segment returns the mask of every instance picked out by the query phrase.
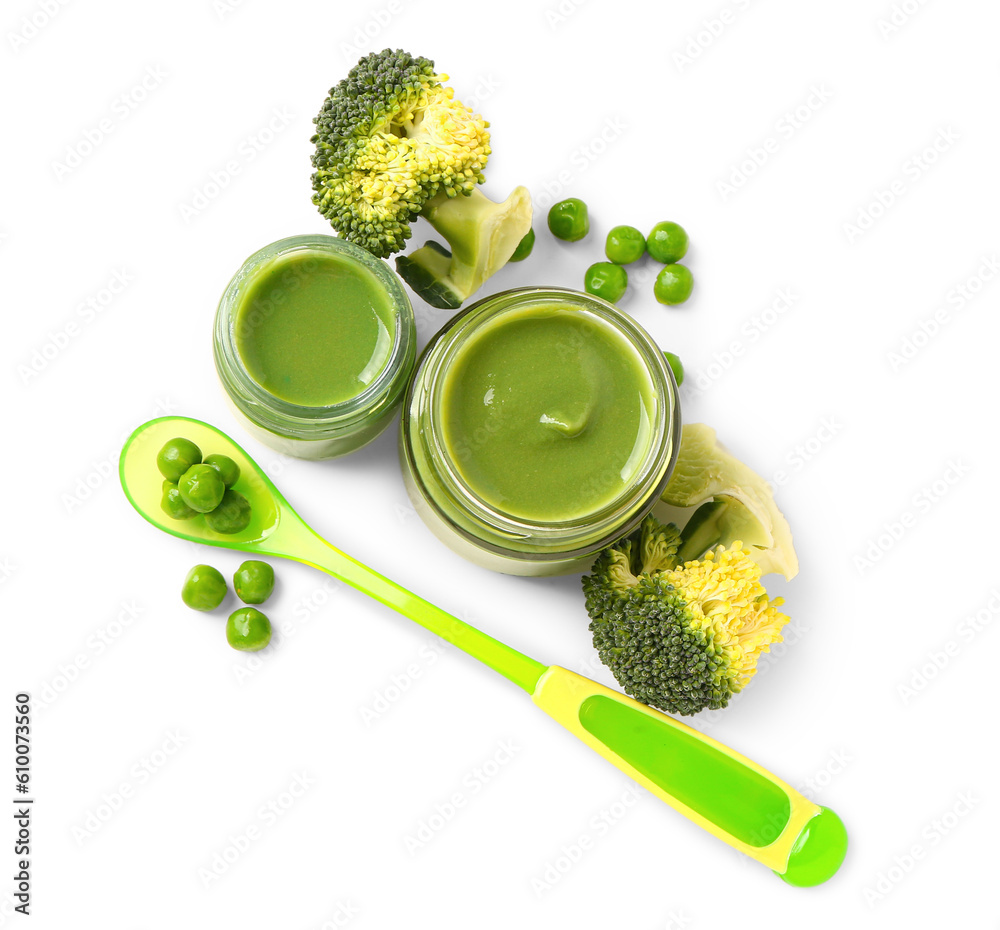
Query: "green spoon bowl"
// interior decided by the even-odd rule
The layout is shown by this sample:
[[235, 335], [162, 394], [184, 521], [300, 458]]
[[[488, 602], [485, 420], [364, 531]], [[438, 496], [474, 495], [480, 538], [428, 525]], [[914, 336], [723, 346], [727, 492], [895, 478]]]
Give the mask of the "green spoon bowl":
[[[141, 515], [160, 530], [190, 541], [253, 552], [262, 552], [260, 547], [279, 527], [283, 511], [292, 510], [280, 493], [253, 460], [226, 434], [199, 420], [181, 417], [165, 417], [148, 422], [135, 431], [126, 442], [120, 458], [120, 480], [127, 499]], [[203, 456], [220, 453], [231, 457], [240, 468], [240, 476], [233, 488], [245, 496], [253, 508], [250, 524], [242, 533], [226, 535], [215, 532], [208, 525], [203, 514], [184, 520], [174, 519], [162, 511], [160, 505], [162, 478], [155, 464], [156, 454], [165, 443], [176, 437], [188, 438], [201, 449]]]

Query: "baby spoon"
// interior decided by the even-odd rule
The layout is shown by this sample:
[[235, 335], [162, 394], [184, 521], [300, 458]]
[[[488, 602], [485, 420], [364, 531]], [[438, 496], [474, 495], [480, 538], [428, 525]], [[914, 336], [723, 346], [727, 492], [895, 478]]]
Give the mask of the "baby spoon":
[[[388, 606], [487, 665], [527, 692], [538, 707], [642, 786], [733, 847], [769, 867], [790, 885], [809, 886], [824, 882], [836, 872], [846, 854], [847, 838], [843, 823], [833, 811], [812, 802], [750, 760], [671, 717], [559, 666], [546, 666], [509, 647], [396, 584], [327, 543], [301, 519], [256, 463], [229, 436], [199, 420], [166, 416], [141, 425], [126, 442], [120, 460], [120, 479], [128, 500], [144, 518], [158, 528], [179, 538], [260, 555], [293, 559], [329, 573]], [[160, 509], [162, 477], [157, 470], [156, 455], [164, 443], [176, 437], [188, 438], [206, 453], [226, 454], [239, 465], [241, 474], [235, 486], [252, 504], [251, 524], [241, 533], [226, 536], [212, 531], [201, 516], [186, 520], [174, 520]]]

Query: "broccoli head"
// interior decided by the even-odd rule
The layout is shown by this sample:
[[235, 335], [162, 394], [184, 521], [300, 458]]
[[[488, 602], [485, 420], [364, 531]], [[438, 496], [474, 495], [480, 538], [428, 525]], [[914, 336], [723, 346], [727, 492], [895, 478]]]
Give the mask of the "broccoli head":
[[400, 269], [416, 291], [435, 306], [459, 306], [488, 276], [505, 264], [531, 225], [531, 204], [525, 188], [518, 188], [505, 204], [495, 204], [478, 191], [490, 152], [489, 124], [454, 97], [453, 89], [444, 85], [448, 75], [436, 74], [433, 61], [388, 49], [362, 57], [344, 80], [331, 89], [315, 122], [313, 165], [313, 201], [341, 236], [383, 258], [402, 249], [411, 234], [411, 223], [422, 214], [449, 243], [451, 253], [434, 243], [431, 251], [450, 260], [447, 265], [418, 259]]
[[594, 643], [602, 662], [607, 665], [628, 695], [670, 713], [693, 714], [705, 708], [724, 708], [755, 674], [758, 657], [781, 639], [780, 630], [789, 618], [775, 609], [783, 604], [781, 598], [770, 600], [760, 581], [761, 571], [737, 542], [711, 550], [700, 560], [681, 563], [676, 559], [682, 536], [673, 524], [663, 525], [650, 515], [635, 533], [602, 552], [583, 584]]

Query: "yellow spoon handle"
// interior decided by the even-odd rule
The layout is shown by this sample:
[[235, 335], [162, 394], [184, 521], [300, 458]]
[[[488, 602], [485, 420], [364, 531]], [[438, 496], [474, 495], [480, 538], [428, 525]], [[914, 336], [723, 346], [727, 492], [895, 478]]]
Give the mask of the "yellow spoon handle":
[[750, 760], [714, 740], [664, 714], [564, 668], [553, 666], [539, 680], [531, 697], [537, 706], [642, 786], [718, 838], [771, 868], [789, 884], [804, 886], [819, 884], [835, 874], [846, 853], [846, 832], [835, 812], [818, 806]]

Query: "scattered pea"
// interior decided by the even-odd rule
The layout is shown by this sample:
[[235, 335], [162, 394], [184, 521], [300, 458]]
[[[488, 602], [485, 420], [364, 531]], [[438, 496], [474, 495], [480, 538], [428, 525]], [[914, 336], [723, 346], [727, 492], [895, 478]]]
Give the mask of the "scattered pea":
[[652, 258], [665, 264], [672, 264], [678, 262], [687, 252], [689, 243], [688, 236], [685, 230], [675, 222], [665, 221], [656, 224], [651, 231], [646, 241], [648, 251]]
[[664, 354], [678, 387], [684, 382], [684, 367], [679, 357], [675, 354], [665, 350]]
[[627, 273], [621, 265], [608, 262], [599, 262], [590, 266], [585, 273], [584, 284], [586, 291], [612, 303], [618, 301], [623, 295], [627, 288]]
[[693, 286], [693, 278], [691, 272], [686, 266], [679, 264], [668, 264], [659, 272], [654, 285], [654, 294], [658, 302], [669, 305], [676, 305], [685, 302], [690, 296]]
[[238, 650], [251, 652], [261, 650], [267, 646], [271, 637], [271, 625], [269, 619], [260, 611], [252, 607], [245, 607], [236, 610], [229, 616], [226, 627], [226, 634], [229, 645]]
[[605, 252], [608, 260], [620, 265], [633, 263], [642, 257], [646, 250], [646, 239], [638, 228], [626, 225], [620, 225], [613, 228], [608, 234], [605, 247]]
[[267, 563], [256, 560], [247, 560], [242, 563], [234, 574], [233, 583], [237, 596], [246, 604], [262, 604], [268, 599], [273, 590], [275, 581], [273, 568]]
[[196, 464], [189, 467], [177, 482], [181, 498], [192, 509], [200, 513], [207, 513], [215, 509], [222, 501], [226, 489], [219, 472], [208, 464]]
[[198, 446], [189, 440], [182, 438], [174, 438], [164, 444], [157, 456], [157, 467], [164, 478], [177, 483], [188, 469], [202, 461], [202, 453]]
[[509, 260], [511, 262], [519, 262], [525, 259], [531, 254], [535, 240], [535, 233], [532, 227], [522, 239], [514, 251]]
[[212, 454], [205, 457], [204, 464], [208, 465], [218, 471], [223, 481], [225, 487], [229, 488], [236, 484], [240, 475], [240, 469], [236, 462], [228, 456], [220, 454]]
[[225, 490], [220, 502], [214, 509], [205, 514], [206, 523], [212, 530], [218, 533], [228, 535], [239, 533], [246, 529], [251, 520], [251, 507], [247, 499], [240, 493], [230, 488]]
[[227, 592], [227, 587], [225, 579], [217, 569], [207, 565], [200, 564], [195, 566], [188, 572], [183, 585], [181, 595], [184, 602], [188, 607], [201, 611], [210, 611], [216, 609], [223, 601]]
[[577, 198], [569, 198], [553, 205], [549, 211], [547, 220], [550, 231], [557, 238], [567, 241], [577, 241], [585, 237], [589, 231], [589, 219], [587, 205], [581, 200]]
[[165, 480], [161, 500], [161, 509], [171, 518], [177, 520], [185, 520], [197, 516], [197, 512], [189, 507], [184, 501], [176, 484]]

